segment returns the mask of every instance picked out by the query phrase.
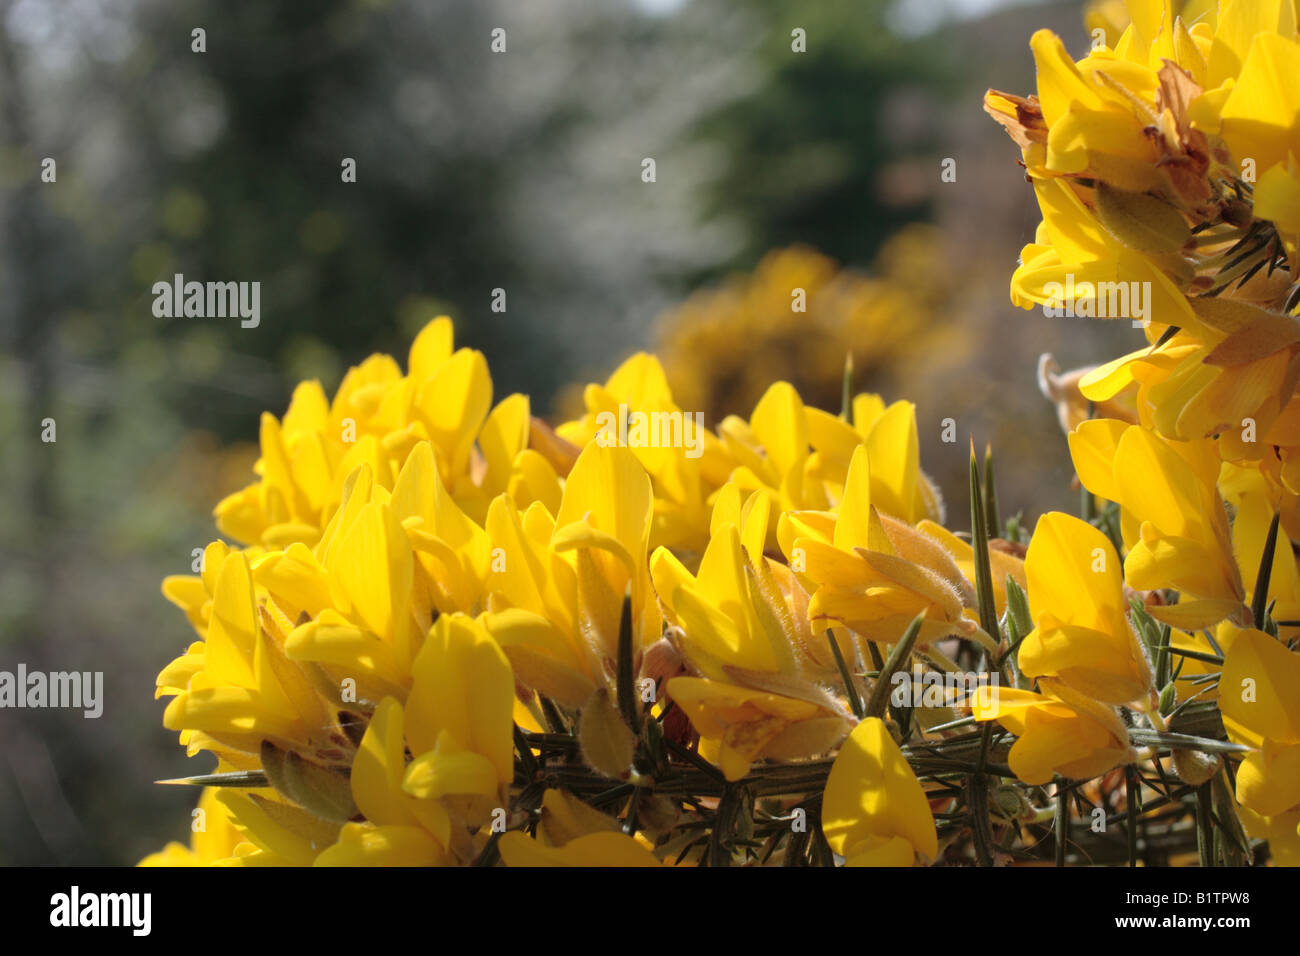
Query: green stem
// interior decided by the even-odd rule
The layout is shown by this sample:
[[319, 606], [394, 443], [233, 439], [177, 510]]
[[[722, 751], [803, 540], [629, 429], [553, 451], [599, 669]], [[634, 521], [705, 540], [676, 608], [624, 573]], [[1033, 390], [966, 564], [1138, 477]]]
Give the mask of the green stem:
[[1280, 512], [1275, 512], [1271, 521], [1256, 579], [1252, 604], [1252, 611], [1254, 619], [1254, 627], [1263, 630], [1267, 608], [1267, 600], [1278, 536], [1280, 516]]
[[834, 635], [833, 628], [828, 628], [825, 633], [834, 659], [842, 679], [850, 707], [855, 717], [861, 720], [865, 714], [862, 702], [853, 683], [849, 669], [844, 659]]
[[1212, 792], [1210, 784], [1206, 783], [1196, 788], [1196, 816], [1198, 853], [1200, 866], [1205, 867], [1214, 867], [1213, 850]]

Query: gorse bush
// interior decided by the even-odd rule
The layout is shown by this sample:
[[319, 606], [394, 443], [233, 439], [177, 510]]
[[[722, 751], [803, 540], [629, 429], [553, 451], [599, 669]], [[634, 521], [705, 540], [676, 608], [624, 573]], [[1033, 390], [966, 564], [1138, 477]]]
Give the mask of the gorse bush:
[[[766, 385], [750, 413], [709, 423], [677, 403], [658, 359], [639, 353], [582, 393], [582, 414], [551, 429], [519, 394], [496, 401], [484, 356], [453, 345], [451, 320], [439, 317], [415, 338], [406, 365], [375, 355], [350, 371], [331, 400], [315, 381], [300, 384], [284, 417], [262, 416], [257, 480], [216, 506], [217, 540], [204, 551], [199, 576], [168, 578], [163, 593], [184, 610], [200, 638], [157, 677], [166, 726], [217, 767], [183, 782], [205, 786], [193, 845], [171, 844], [145, 864], [332, 865], [920, 865], [1035, 861], [1223, 864], [1300, 863], [1300, 505], [1300, 335], [1294, 265], [1300, 248], [1300, 44], [1291, 0], [1223, 3], [1188, 23], [1158, 0], [1128, 3], [1126, 27], [1112, 7], [1089, 55], [1075, 63], [1052, 33], [1033, 34], [1039, 94], [988, 93], [985, 106], [1016, 142], [1044, 218], [1011, 281], [1012, 302], [1053, 315], [1135, 320], [1147, 344], [1097, 369], [1040, 374], [1057, 405], [1082, 491], [1081, 514], [1001, 519], [992, 453], [970, 455], [969, 497], [948, 507], [921, 467], [916, 407], [844, 387], [840, 409], [815, 409], [785, 380]], [[743, 288], [725, 302], [726, 329], [773, 328], [767, 318], [746, 325]], [[766, 264], [753, 295], [784, 269], [822, 268], [789, 254]], [[693, 349], [689, 322], [675, 327], [676, 348]], [[933, 423], [954, 441], [954, 420]]]

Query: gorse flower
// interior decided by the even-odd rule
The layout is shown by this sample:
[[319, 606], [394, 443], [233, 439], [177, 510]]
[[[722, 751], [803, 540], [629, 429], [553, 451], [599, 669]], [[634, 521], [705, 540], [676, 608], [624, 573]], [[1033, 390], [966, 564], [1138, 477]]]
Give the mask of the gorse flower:
[[1109, 420], [1084, 421], [1069, 437], [1070, 450], [1082, 483], [1091, 492], [1121, 505], [1121, 534], [1128, 550], [1124, 566], [1127, 585], [1138, 590], [1175, 588], [1185, 596], [1177, 606], [1151, 608], [1152, 615], [1184, 630], [1206, 627], [1228, 617], [1240, 622], [1248, 615], [1240, 573], [1234, 560], [1226, 510], [1216, 485], [1220, 465], [1211, 442], [1170, 442], [1140, 427]]
[[318, 865], [433, 865], [457, 860], [468, 862], [480, 851], [472, 836], [490, 822], [492, 811], [503, 803], [503, 787], [513, 779], [512, 721], [514, 690], [512, 671], [501, 649], [475, 621], [460, 614], [440, 616], [414, 663], [414, 680], [405, 705], [387, 697], [376, 707], [351, 768], [351, 788], [356, 806], [367, 822], [344, 824], [337, 843], [315, 860]]
[[1294, 87], [1288, 80], [1300, 67], [1300, 47], [1296, 34], [1296, 17], [1293, 4], [1282, 0], [1250, 14], [1262, 21], [1264, 28], [1249, 44], [1234, 86], [1225, 99], [1219, 115], [1221, 136], [1235, 157], [1249, 157], [1259, 170], [1254, 192], [1255, 216], [1272, 223], [1293, 264], [1300, 249], [1300, 175], [1295, 158], [1300, 140], [1300, 121]]
[[923, 789], [881, 720], [871, 718], [860, 723], [838, 753], [827, 780], [822, 809], [822, 824], [829, 846], [851, 866], [911, 866], [915, 853], [932, 860], [938, 854], [938, 841], [934, 820]]
[[1070, 778], [1088, 779], [1136, 758], [1136, 753], [1127, 743], [1128, 731], [1113, 709], [1070, 689], [1060, 681], [1044, 678], [1039, 682], [1045, 694], [1003, 687], [991, 695], [975, 697], [974, 715], [978, 721], [996, 720], [1018, 737], [1008, 756], [1010, 768], [1017, 778], [1029, 784], [1043, 784], [1051, 780], [1054, 773]]
[[342, 498], [346, 479], [362, 464], [368, 465], [373, 482], [391, 491], [403, 461], [418, 442], [427, 440], [436, 451], [440, 478], [452, 497], [480, 521], [492, 495], [544, 474], [549, 464], [542, 451], [519, 458], [529, 445], [530, 423], [528, 398], [514, 394], [492, 409], [492, 385], [484, 355], [469, 349], [453, 350], [451, 320], [444, 317], [434, 320], [417, 337], [410, 351], [408, 374], [403, 375], [392, 357], [376, 354], [348, 372], [331, 403], [317, 381], [300, 384], [282, 422], [264, 414], [260, 431], [259, 481], [220, 502], [215, 512], [219, 531], [241, 542], [283, 546], [296, 541], [313, 545]]
[[1220, 698], [1224, 723], [1233, 739], [1257, 748], [1246, 756], [1237, 773], [1236, 797], [1249, 813], [1242, 816], [1247, 829], [1266, 833], [1272, 845], [1294, 862], [1300, 853], [1300, 656], [1271, 636], [1254, 629], [1237, 632], [1223, 664]]
[[[948, 548], [912, 525], [942, 517], [938, 494], [919, 469], [914, 407], [863, 394], [852, 401], [851, 423], [806, 406], [788, 384], [770, 388], [748, 421], [730, 418], [704, 437], [705, 455], [692, 459], [678, 447], [609, 447], [593, 430], [596, 416], [614, 406], [670, 413], [676, 410], [653, 357], [635, 356], [603, 387], [588, 388], [589, 416], [551, 433], [528, 420], [526, 401], [515, 395], [489, 412], [491, 382], [475, 353], [452, 350], [447, 321], [438, 319], [416, 340], [407, 377], [388, 359], [376, 356], [348, 374], [332, 404], [312, 384], [299, 387], [284, 422], [263, 418], [260, 481], [218, 507], [218, 525], [251, 545], [245, 552], [216, 541], [205, 550], [199, 577], [168, 578], [163, 591], [186, 612], [200, 639], [158, 676], [158, 694], [172, 697], [163, 720], [190, 749], [215, 753], [222, 774], [261, 773], [262, 786], [216, 790], [231, 837], [201, 859], [242, 864], [466, 864], [482, 855], [510, 805], [519, 727], [532, 732], [555, 720], [582, 725], [582, 752], [600, 772], [634, 774], [631, 719], [665, 720], [673, 708], [688, 720], [700, 754], [730, 780], [741, 780], [756, 761], [795, 761], [835, 752], [853, 726], [865, 684], [841, 682], [844, 653], [859, 667], [864, 640], [894, 641], [919, 609], [928, 614], [924, 638], [974, 633], [972, 586]], [[510, 834], [497, 851], [510, 864], [650, 860], [650, 846], [607, 831], [610, 818], [594, 811], [588, 827], [535, 845]], [[832, 591], [815, 579], [825, 550], [857, 564], [858, 588], [887, 619], [847, 617], [828, 635]], [[811, 568], [774, 558], [779, 528], [813, 529]], [[627, 702], [623, 662], [654, 692]], [[452, 396], [453, 413], [421, 399], [431, 382]]]
[[[709, 518], [708, 498], [726, 481], [731, 469], [730, 459], [712, 433], [702, 428], [696, 437], [701, 444], [701, 455], [692, 458], [685, 446], [666, 444], [633, 446], [631, 450], [652, 480], [655, 505], [652, 545], [701, 550], [706, 541]], [[600, 434], [602, 414], [624, 420], [629, 413], [665, 416], [670, 422], [675, 415], [685, 428], [684, 412], [674, 401], [661, 365], [656, 357], [641, 352], [625, 361], [603, 386], [591, 384], [584, 391], [585, 416], [557, 427], [556, 435], [581, 448]]]
[[1017, 659], [1024, 674], [1031, 677], [1049, 676], [1090, 697], [1113, 705], [1146, 699], [1152, 687], [1152, 675], [1145, 653], [1128, 620], [1118, 558], [1111, 544], [1100, 531], [1083, 521], [1061, 513], [1051, 513], [1039, 519], [1025, 561], [1029, 604], [1036, 626], [1023, 640]]
[[566, 482], [557, 517], [553, 518], [539, 502], [520, 515], [508, 495], [495, 500], [488, 513], [488, 531], [501, 559], [493, 572], [484, 623], [511, 660], [520, 679], [557, 702], [576, 708], [600, 687], [611, 690], [624, 593], [629, 591], [636, 648], [659, 638], [660, 613], [651, 593], [646, 554], [652, 514], [650, 482], [628, 449], [600, 447], [592, 443], [583, 450]]
[[510, 867], [599, 866], [655, 867], [664, 865], [642, 842], [619, 831], [617, 821], [560, 790], [548, 789], [543, 796], [536, 837], [531, 838], [516, 830], [503, 834], [499, 843], [502, 860]]
[[[768, 521], [768, 500], [762, 492], [752, 492], [741, 507], [739, 488], [729, 484], [718, 497], [710, 542], [695, 576], [665, 548], [657, 549], [651, 560], [653, 581], [672, 623], [687, 674], [669, 679], [666, 690], [675, 704], [684, 710], [701, 737], [700, 753], [717, 763], [730, 781], [743, 778], [753, 760], [763, 755], [783, 760], [828, 752], [845, 734], [850, 716], [843, 704], [822, 686], [805, 676], [811, 629], [799, 617], [808, 600], [786, 569], [762, 555]], [[785, 589], [778, 581], [778, 574], [786, 577]]]
[[911, 527], [906, 521], [884, 515], [873, 504], [872, 460], [865, 444], [855, 450], [837, 515], [824, 512], [793, 512], [781, 518], [785, 523], [782, 535], [793, 569], [807, 577], [813, 594], [808, 613], [813, 621], [841, 623], [868, 640], [895, 643], [918, 614], [924, 614], [919, 637], [926, 643], [954, 634], [971, 638], [981, 633], [978, 625], [964, 614], [974, 603], [974, 591], [951, 554], [938, 541]]
[[344, 759], [348, 741], [322, 694], [303, 669], [290, 663], [286, 657], [287, 623], [278, 619], [273, 599], [257, 604], [248, 557], [241, 552], [228, 552], [218, 543], [209, 547], [204, 554], [204, 584], [211, 580], [212, 615], [200, 641], [158, 676], [158, 694], [174, 695], [164, 716], [164, 725], [179, 731], [191, 750], [208, 749], [234, 762], [237, 754], [258, 754], [265, 740], [286, 749], [300, 748], [326, 759]]

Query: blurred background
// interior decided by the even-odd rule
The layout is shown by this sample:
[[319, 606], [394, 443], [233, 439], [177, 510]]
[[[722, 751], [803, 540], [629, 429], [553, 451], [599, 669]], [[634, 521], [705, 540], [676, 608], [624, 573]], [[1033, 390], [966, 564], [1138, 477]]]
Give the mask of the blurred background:
[[[211, 769], [207, 759], [186, 760], [153, 697], [154, 675], [194, 638], [183, 616], [160, 596], [163, 576], [190, 572], [191, 551], [212, 539], [211, 506], [250, 480], [260, 411], [284, 412], [294, 382], [316, 376], [331, 391], [346, 368], [378, 350], [404, 358], [412, 335], [434, 314], [454, 316], [457, 342], [486, 352], [498, 397], [525, 390], [553, 421], [566, 418], [586, 381], [601, 381], [634, 350], [657, 350], [684, 409], [747, 415], [770, 381], [790, 379], [811, 404], [838, 411], [844, 355], [853, 353], [857, 388], [917, 402], [925, 468], [946, 492], [954, 527], [965, 527], [967, 433], [994, 446], [1003, 514], [1075, 507], [1064, 439], [1034, 380], [1038, 354], [1052, 351], [1067, 370], [1137, 346], [1140, 332], [1083, 320], [1052, 322], [1009, 305], [1008, 279], [1039, 218], [1013, 144], [981, 110], [986, 87], [1033, 92], [1029, 36], [1039, 26], [1056, 30], [1077, 56], [1088, 47], [1082, 3], [982, 0], [475, 0], [0, 0], [0, 669], [104, 671], [106, 705], [99, 721], [72, 711], [0, 710], [0, 864], [129, 864], [171, 839], [186, 840], [194, 792], [151, 781]], [[151, 285], [178, 272], [191, 279], [261, 281], [261, 322], [153, 317]], [[790, 288], [808, 289], [808, 313], [791, 316]], [[956, 419], [959, 443], [940, 442], [941, 420]], [[56, 419], [57, 442], [40, 441], [44, 418]], [[343, 159], [356, 160], [356, 183], [341, 182]], [[506, 30], [506, 53], [489, 49], [496, 27]], [[191, 52], [193, 29], [206, 30], [206, 52]], [[642, 159], [655, 159], [656, 182], [642, 182]], [[56, 182], [40, 179], [45, 157], [56, 160]], [[507, 290], [507, 311], [491, 311], [496, 288]], [[792, 52], [792, 30], [805, 30], [806, 52]], [[941, 178], [944, 160], [955, 160], [955, 182]]]

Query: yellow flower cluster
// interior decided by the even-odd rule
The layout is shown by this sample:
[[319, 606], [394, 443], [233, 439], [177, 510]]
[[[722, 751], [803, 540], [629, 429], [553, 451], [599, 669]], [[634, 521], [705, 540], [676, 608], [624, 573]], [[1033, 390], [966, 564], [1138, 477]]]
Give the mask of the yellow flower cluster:
[[[613, 780], [645, 775], [633, 765], [636, 738], [674, 707], [690, 721], [672, 731], [734, 782], [757, 760], [787, 761], [833, 753], [854, 727], [857, 769], [836, 771], [846, 791], [887, 765], [891, 791], [906, 762], [879, 720], [860, 723], [846, 704], [826, 632], [842, 626], [835, 652], [857, 661], [863, 641], [896, 642], [912, 617], [923, 616], [922, 643], [978, 635], [971, 583], [958, 566], [969, 546], [929, 538], [914, 527], [942, 516], [938, 494], [920, 470], [913, 406], [859, 394], [847, 420], [809, 407], [786, 382], [771, 386], [747, 420], [732, 416], [708, 432], [676, 406], [657, 359], [638, 354], [584, 395], [586, 414], [552, 431], [530, 417], [526, 398], [514, 394], [494, 406], [483, 355], [452, 346], [450, 320], [433, 321], [415, 340], [405, 375], [390, 358], [376, 355], [348, 373], [331, 403], [315, 382], [300, 385], [284, 418], [262, 417], [259, 480], [217, 505], [217, 527], [244, 547], [214, 541], [203, 554], [201, 575], [168, 578], [163, 592], [185, 612], [201, 638], [158, 676], [158, 694], [172, 697], [163, 719], [190, 751], [215, 754], [220, 775], [243, 775], [249, 786], [216, 788], [203, 798], [215, 828], [189, 852], [172, 846], [158, 859], [251, 864], [469, 863], [490, 844], [508, 862], [656, 862], [647, 831], [605, 832], [618, 823], [553, 787], [534, 795], [532, 813], [573, 816], [570, 825], [520, 833], [515, 752], [527, 763], [539, 758], [517, 735], [573, 726], [586, 762]], [[851, 857], [881, 849], [892, 861], [903, 844], [935, 857], [934, 823], [916, 777], [907, 770], [888, 813], [839, 803], [829, 845]], [[677, 441], [635, 441], [637, 419], [677, 423]], [[619, 677], [625, 663], [634, 669], [636, 700]]]
[[[1158, 693], [1218, 702], [1230, 738], [1252, 749], [1235, 774], [1235, 793], [1247, 832], [1270, 843], [1276, 861], [1300, 861], [1300, 756], [1296, 720], [1300, 699], [1295, 542], [1300, 535], [1300, 326], [1296, 266], [1300, 245], [1300, 40], [1293, 0], [1229, 0], [1172, 5], [1168, 0], [1093, 3], [1094, 48], [1074, 62], [1057, 36], [1041, 30], [1030, 41], [1039, 75], [1036, 97], [989, 91], [985, 108], [1016, 141], [1044, 218], [1010, 283], [1013, 303], [1049, 314], [1145, 319], [1147, 346], [1095, 369], [1045, 378], [1045, 390], [1059, 403], [1076, 471], [1086, 491], [1117, 506], [1110, 514], [1111, 539], [1124, 553], [1121, 584], [1117, 553], [1104, 535], [1078, 520], [1050, 515], [1039, 523], [1028, 556], [1029, 595], [1037, 626], [1018, 654], [1023, 670], [1067, 704], [1135, 702], [1159, 725]], [[1167, 689], [1157, 685], [1125, 621], [1125, 598], [1140, 596], [1185, 666]], [[1035, 728], [1016, 712], [1008, 723], [1026, 748]], [[1047, 574], [1037, 558], [1054, 550], [1058, 559]], [[1090, 406], [1112, 417], [1091, 418]], [[1109, 642], [1104, 659], [1091, 657]]]
[[886, 240], [867, 274], [840, 268], [829, 258], [803, 245], [775, 250], [764, 257], [751, 274], [732, 276], [718, 286], [698, 291], [658, 321], [658, 350], [675, 397], [685, 407], [700, 410], [713, 421], [756, 402], [774, 380], [788, 380], [810, 404], [839, 405], [842, 374], [847, 355], [859, 380], [888, 383], [914, 381], [934, 371], [942, 358], [967, 353], [970, 329], [938, 320], [957, 285], [937, 227], [914, 223]]
[[1174, 15], [1168, 0], [1133, 0], [1126, 5], [1132, 21], [1114, 47], [1096, 46], [1079, 62], [1071, 60], [1058, 36], [1041, 30], [1030, 41], [1040, 78], [1037, 97], [989, 91], [985, 108], [1018, 143], [1043, 216], [1035, 240], [1024, 248], [1012, 282], [1012, 300], [1026, 309], [1038, 305], [1076, 315], [1142, 320], [1150, 345], [1090, 372], [1076, 383], [1083, 400], [1128, 403], [1133, 421], [1171, 441], [1213, 440], [1220, 460], [1262, 472], [1291, 537], [1300, 536], [1300, 407], [1300, 325], [1294, 263], [1300, 248], [1300, 114], [1296, 108], [1300, 53], [1293, 0], [1226, 0], [1191, 22]]

